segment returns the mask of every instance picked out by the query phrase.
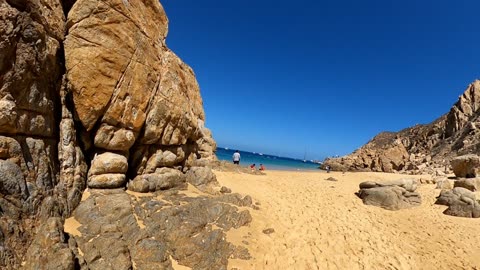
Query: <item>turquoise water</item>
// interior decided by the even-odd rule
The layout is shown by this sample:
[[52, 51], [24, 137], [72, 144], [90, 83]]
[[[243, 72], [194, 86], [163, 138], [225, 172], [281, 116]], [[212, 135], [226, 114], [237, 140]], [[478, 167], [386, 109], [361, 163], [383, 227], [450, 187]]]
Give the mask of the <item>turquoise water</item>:
[[[258, 170], [260, 164], [263, 164], [267, 170], [319, 170], [319, 164], [314, 163], [310, 161], [305, 161], [296, 159], [281, 157], [270, 155], [243, 151], [239, 151], [241, 155], [240, 166], [248, 166], [251, 164], [255, 163]], [[232, 162], [232, 155], [236, 151], [219, 147], [218, 146], [216, 154], [218, 159], [227, 161]]]

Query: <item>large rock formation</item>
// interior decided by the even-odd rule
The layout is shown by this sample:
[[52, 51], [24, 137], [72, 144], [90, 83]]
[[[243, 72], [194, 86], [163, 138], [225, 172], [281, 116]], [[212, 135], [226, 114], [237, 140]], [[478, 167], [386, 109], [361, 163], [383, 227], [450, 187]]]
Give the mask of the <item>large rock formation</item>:
[[384, 132], [379, 134], [366, 144], [349, 155], [339, 158], [326, 159], [323, 166], [329, 165], [334, 170], [368, 171], [401, 172], [442, 174], [448, 166], [451, 159], [456, 156], [468, 154], [479, 154], [480, 131], [477, 127], [480, 123], [480, 81], [477, 80], [468, 86], [457, 102], [448, 113], [427, 125], [419, 125], [396, 132]]
[[476, 197], [474, 193], [464, 188], [460, 187], [456, 187], [452, 190], [442, 190], [435, 203], [435, 204], [449, 206], [443, 213], [447, 215], [463, 217], [472, 218], [480, 218], [480, 204]]
[[[194, 165], [197, 159], [212, 159], [215, 148], [210, 132], [203, 126], [205, 119], [198, 84], [191, 68], [185, 64], [171, 51], [166, 47], [165, 40], [168, 28], [168, 20], [162, 7], [156, 0], [140, 1], [132, 1], [110, 0], [106, 1], [86, 0], [77, 0], [68, 16], [67, 27], [68, 34], [65, 41], [66, 75], [76, 114], [82, 125], [81, 132], [89, 158], [101, 154], [105, 160], [113, 155], [105, 155], [105, 151], [128, 157], [129, 178], [133, 179], [138, 175], [155, 174], [157, 168]], [[118, 172], [93, 173], [89, 171], [88, 183], [90, 187], [114, 188], [124, 184], [121, 180]], [[204, 143], [211, 147], [205, 151]], [[98, 178], [102, 178], [102, 184], [98, 183]]]
[[245, 204], [245, 198], [239, 198], [232, 194], [220, 196], [210, 199], [204, 196], [192, 198], [171, 191], [167, 193], [137, 197], [120, 190], [92, 190], [92, 194], [76, 209], [70, 221], [77, 225], [77, 233], [70, 235], [75, 243], [75, 250], [79, 265], [84, 269], [132, 269], [135, 265], [137, 269], [172, 269], [171, 257], [180, 263], [193, 269], [226, 269], [228, 258], [243, 247], [232, 245], [225, 240], [226, 236], [225, 231], [243, 226], [251, 222], [251, 216], [247, 210], [239, 211], [238, 206], [251, 206], [251, 199], [249, 204]]
[[0, 154], [0, 207], [1, 211], [0, 224], [0, 267], [15, 269], [22, 260], [40, 224], [47, 223], [50, 217], [65, 218], [77, 206], [85, 185], [86, 168], [82, 152], [78, 147], [69, 109], [65, 106], [62, 86], [63, 66], [63, 43], [65, 32], [65, 23], [64, 8], [58, 0], [30, 0], [28, 1], [0, 1], [0, 8]]
[[417, 183], [415, 179], [400, 179], [381, 183], [370, 181], [363, 182], [359, 185], [360, 191], [356, 194], [362, 200], [364, 204], [377, 206], [389, 210], [398, 210], [417, 206], [421, 204], [421, 198], [419, 193], [415, 192], [417, 187]]
[[[164, 192], [186, 188], [189, 183], [210, 194], [219, 194], [215, 177], [205, 165], [215, 159], [214, 153], [216, 146], [210, 131], [204, 126], [205, 118], [198, 84], [192, 69], [180, 60], [165, 44], [168, 28], [168, 20], [159, 1], [97, 0], [60, 1], [56, 0], [0, 0], [0, 163], [0, 268], [17, 269], [22, 265], [27, 269], [74, 269], [85, 266], [91, 269], [107, 269], [97, 253], [113, 244], [120, 247], [114, 261], [128, 268], [135, 264], [149, 264], [148, 260], [158, 260], [158, 267], [168, 268], [170, 261], [169, 256], [185, 256], [175, 249], [176, 241], [165, 242], [149, 240], [154, 234], [146, 234], [149, 238], [140, 238], [125, 231], [133, 228], [111, 228], [94, 217], [105, 214], [99, 205], [94, 209], [91, 202], [116, 201], [119, 207], [134, 205], [125, 193], [125, 188], [141, 192]], [[246, 219], [239, 226], [248, 222], [247, 214], [238, 213], [237, 208], [220, 205], [216, 196], [206, 198], [195, 204], [195, 215], [205, 215], [205, 223], [232, 218], [238, 215]], [[79, 204], [82, 210], [74, 215], [90, 224], [80, 230], [87, 236], [98, 232], [109, 234], [94, 250], [88, 250], [89, 242], [63, 233], [63, 221], [72, 214]], [[220, 231], [213, 234], [203, 232], [196, 238], [182, 238], [184, 242], [208, 240], [228, 247]], [[201, 262], [211, 268], [222, 269], [231, 249], [215, 250], [219, 257]], [[82, 194], [87, 186], [98, 191], [91, 199], [81, 202]], [[119, 208], [108, 218], [122, 220], [128, 215]], [[164, 238], [176, 233], [174, 227], [161, 234]], [[163, 218], [179, 214], [175, 212], [162, 212]], [[161, 254], [153, 254], [149, 247], [158, 247]], [[144, 205], [134, 206], [138, 215]], [[172, 195], [171, 201], [184, 200]], [[196, 217], [185, 215], [184, 221]], [[195, 266], [192, 258], [187, 264]]]

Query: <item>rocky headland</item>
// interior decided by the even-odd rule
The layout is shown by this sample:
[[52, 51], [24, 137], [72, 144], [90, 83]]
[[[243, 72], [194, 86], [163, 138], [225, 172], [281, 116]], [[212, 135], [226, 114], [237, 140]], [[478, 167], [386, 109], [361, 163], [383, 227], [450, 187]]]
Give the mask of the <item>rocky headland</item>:
[[444, 175], [451, 172], [450, 161], [457, 156], [480, 153], [480, 131], [478, 127], [480, 123], [480, 81], [478, 80], [469, 85], [447, 114], [440, 117], [431, 123], [424, 125], [418, 125], [396, 132], [384, 132], [379, 134], [366, 144], [349, 155], [343, 157], [326, 159], [322, 167], [329, 166], [334, 170], [342, 171], [398, 172], [412, 174], [419, 174], [426, 173], [434, 175]]
[[[4, 0], [0, 4], [0, 268], [13, 269], [163, 269], [171, 269], [176, 262], [194, 269], [226, 269], [227, 258], [249, 258], [248, 250], [226, 242], [225, 232], [249, 223], [251, 219], [248, 209], [252, 204], [251, 198], [222, 193], [215, 176], [207, 165], [215, 159], [215, 142], [206, 126], [202, 100], [194, 71], [169, 49], [165, 42], [168, 31], [168, 19], [160, 3], [155, 0], [77, 0]], [[65, 219], [70, 229], [64, 231]]]

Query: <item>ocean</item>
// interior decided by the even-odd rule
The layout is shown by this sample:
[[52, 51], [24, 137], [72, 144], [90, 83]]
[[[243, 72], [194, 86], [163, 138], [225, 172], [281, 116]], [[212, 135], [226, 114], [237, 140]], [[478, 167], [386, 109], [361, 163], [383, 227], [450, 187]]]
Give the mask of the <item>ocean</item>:
[[[319, 170], [319, 164], [309, 161], [305, 161], [297, 159], [276, 156], [258, 153], [243, 151], [239, 150], [241, 157], [240, 166], [248, 166], [254, 163], [256, 164], [256, 168], [258, 169], [260, 164], [263, 164], [266, 168], [266, 170], [303, 170], [301, 171], [310, 170]], [[235, 150], [218, 147], [216, 153], [217, 159], [232, 162], [232, 156]]]

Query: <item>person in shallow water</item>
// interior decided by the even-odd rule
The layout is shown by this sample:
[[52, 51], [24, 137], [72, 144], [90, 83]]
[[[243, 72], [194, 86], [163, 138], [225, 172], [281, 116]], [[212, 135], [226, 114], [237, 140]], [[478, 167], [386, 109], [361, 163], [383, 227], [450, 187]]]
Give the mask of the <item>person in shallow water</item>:
[[265, 166], [262, 164], [260, 164], [259, 169], [260, 171], [264, 171], [265, 170]]
[[238, 150], [236, 151], [235, 152], [232, 157], [233, 161], [233, 163], [238, 165], [240, 161], [241, 157], [239, 152]]
[[251, 164], [250, 167], [250, 168], [253, 172], [256, 168], [256, 164]]

